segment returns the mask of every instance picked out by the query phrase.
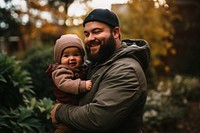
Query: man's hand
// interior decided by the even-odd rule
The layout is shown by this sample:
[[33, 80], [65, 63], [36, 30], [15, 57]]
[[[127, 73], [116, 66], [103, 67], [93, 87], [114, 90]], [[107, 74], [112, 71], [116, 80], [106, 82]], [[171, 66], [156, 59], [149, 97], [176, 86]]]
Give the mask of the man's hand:
[[57, 105], [56, 103], [51, 111], [51, 115], [52, 123], [57, 123], [57, 121], [55, 117], [55, 113], [57, 108], [60, 104], [61, 103], [57, 103]]

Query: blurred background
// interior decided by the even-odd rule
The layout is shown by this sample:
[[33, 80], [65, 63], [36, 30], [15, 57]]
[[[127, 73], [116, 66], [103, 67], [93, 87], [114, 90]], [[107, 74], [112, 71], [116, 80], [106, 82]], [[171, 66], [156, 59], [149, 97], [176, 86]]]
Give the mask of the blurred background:
[[151, 62], [149, 68], [146, 72], [148, 83], [148, 97], [144, 112], [144, 122], [143, 127], [144, 133], [199, 133], [200, 117], [199, 113], [200, 109], [200, 59], [199, 61], [200, 54], [200, 0], [0, 0], [0, 132], [3, 133], [40, 133], [53, 132], [53, 128], [50, 118], [50, 111], [55, 101], [53, 94], [53, 85], [51, 79], [47, 76], [45, 72], [49, 64], [53, 62], [53, 47], [56, 41], [61, 35], [69, 33], [76, 33], [82, 40], [84, 37], [82, 23], [86, 15], [94, 8], [108, 8], [118, 14], [122, 34], [120, 38], [125, 39], [129, 38], [134, 39], [144, 39], [151, 45]]

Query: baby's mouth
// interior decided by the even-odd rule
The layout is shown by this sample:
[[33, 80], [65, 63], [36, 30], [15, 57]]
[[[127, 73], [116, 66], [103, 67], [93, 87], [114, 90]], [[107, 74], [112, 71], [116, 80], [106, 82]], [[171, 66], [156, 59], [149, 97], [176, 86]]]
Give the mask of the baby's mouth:
[[69, 65], [76, 65], [76, 62], [75, 61], [71, 61], [70, 60]]

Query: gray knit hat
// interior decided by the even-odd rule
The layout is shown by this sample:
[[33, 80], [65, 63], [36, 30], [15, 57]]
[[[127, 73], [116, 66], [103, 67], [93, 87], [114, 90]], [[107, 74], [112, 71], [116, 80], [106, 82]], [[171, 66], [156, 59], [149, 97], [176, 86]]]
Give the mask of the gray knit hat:
[[92, 21], [96, 21], [104, 23], [112, 27], [116, 27], [117, 25], [119, 28], [119, 21], [117, 15], [113, 12], [107, 9], [95, 9], [89, 13], [86, 17], [83, 23], [83, 26], [85, 26], [85, 24]]
[[84, 60], [85, 53], [83, 43], [82, 41], [77, 35], [73, 34], [65, 34], [67, 35], [62, 35], [58, 40], [57, 38], [54, 48], [54, 59], [56, 62], [60, 64], [61, 62], [61, 57], [63, 52], [65, 48], [72, 47], [76, 47], [80, 50], [81, 54], [83, 57]]

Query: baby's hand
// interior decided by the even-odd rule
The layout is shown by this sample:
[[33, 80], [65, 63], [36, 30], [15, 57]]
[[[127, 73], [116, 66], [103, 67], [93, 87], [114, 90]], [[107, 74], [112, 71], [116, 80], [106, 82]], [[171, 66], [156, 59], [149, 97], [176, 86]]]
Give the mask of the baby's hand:
[[87, 80], [86, 83], [86, 89], [87, 91], [92, 89], [92, 81], [91, 80]]

